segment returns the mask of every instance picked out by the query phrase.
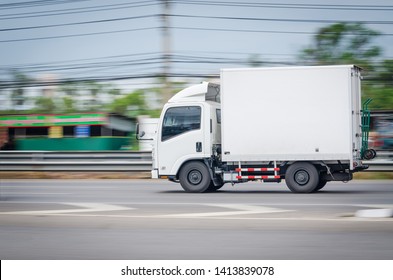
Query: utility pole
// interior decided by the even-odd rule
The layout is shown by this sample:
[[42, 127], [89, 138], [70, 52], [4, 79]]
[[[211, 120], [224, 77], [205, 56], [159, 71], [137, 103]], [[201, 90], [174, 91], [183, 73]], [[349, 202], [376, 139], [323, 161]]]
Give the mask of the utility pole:
[[171, 42], [169, 22], [170, 6], [170, 1], [166, 0], [162, 0], [163, 4], [163, 9], [162, 20], [163, 24], [162, 29], [162, 53], [163, 65], [162, 74], [163, 80], [162, 97], [162, 101], [164, 105], [167, 102], [171, 96], [171, 89], [169, 79], [170, 70], [171, 56]]

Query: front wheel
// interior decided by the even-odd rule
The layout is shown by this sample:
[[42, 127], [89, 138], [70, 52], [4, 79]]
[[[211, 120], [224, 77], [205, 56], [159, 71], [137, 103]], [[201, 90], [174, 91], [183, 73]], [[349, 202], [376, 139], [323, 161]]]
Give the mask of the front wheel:
[[289, 166], [285, 174], [285, 180], [288, 187], [292, 192], [301, 193], [310, 193], [314, 191], [317, 187], [319, 182], [319, 174], [316, 168], [313, 164], [306, 162], [297, 162]]
[[180, 183], [183, 188], [186, 192], [201, 193], [208, 191], [211, 181], [209, 171], [204, 163], [195, 161], [196, 162], [189, 162], [184, 165], [180, 171], [179, 178]]
[[325, 187], [326, 183], [327, 185], [327, 180], [321, 179], [320, 179], [317, 186], [314, 191], [316, 192], [320, 190]]
[[223, 187], [224, 184], [223, 183], [218, 185], [219, 186], [215, 186], [212, 181], [208, 189], [209, 192], [214, 192], [218, 190]]

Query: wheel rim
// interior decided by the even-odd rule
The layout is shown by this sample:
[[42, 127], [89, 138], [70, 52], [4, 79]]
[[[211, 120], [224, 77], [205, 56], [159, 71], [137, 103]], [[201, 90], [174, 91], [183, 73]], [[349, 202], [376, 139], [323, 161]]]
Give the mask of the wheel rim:
[[294, 178], [297, 184], [302, 185], [306, 185], [309, 181], [310, 177], [308, 173], [304, 170], [300, 170], [296, 172]]
[[197, 170], [191, 170], [193, 171], [189, 172], [188, 176], [188, 180], [191, 184], [196, 185], [197, 185], [202, 182], [203, 177], [201, 172]]

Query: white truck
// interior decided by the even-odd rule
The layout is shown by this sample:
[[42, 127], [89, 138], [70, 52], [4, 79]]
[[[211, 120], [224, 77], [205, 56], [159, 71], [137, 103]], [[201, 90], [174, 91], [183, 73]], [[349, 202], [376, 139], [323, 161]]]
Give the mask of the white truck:
[[225, 183], [233, 184], [256, 180], [267, 182], [280, 182], [283, 178], [291, 192], [308, 193], [320, 190], [330, 181], [350, 181], [353, 173], [368, 168], [360, 162], [366, 155], [367, 159], [376, 155], [374, 151], [367, 150], [367, 143], [369, 118], [361, 108], [361, 69], [353, 65], [342, 65], [338, 66], [317, 66], [261, 68], [221, 69], [220, 85], [206, 82], [186, 88], [175, 95], [164, 105], [157, 127], [152, 153], [153, 161], [152, 178], [167, 178], [172, 181], [179, 182], [186, 192], [202, 192], [219, 190]]

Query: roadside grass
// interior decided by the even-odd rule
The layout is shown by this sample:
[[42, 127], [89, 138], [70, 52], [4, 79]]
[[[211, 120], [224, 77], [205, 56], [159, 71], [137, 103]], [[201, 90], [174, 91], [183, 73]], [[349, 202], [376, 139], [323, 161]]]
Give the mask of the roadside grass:
[[365, 180], [380, 180], [393, 179], [393, 172], [359, 172], [354, 174], [354, 179]]

